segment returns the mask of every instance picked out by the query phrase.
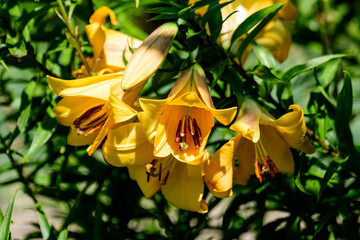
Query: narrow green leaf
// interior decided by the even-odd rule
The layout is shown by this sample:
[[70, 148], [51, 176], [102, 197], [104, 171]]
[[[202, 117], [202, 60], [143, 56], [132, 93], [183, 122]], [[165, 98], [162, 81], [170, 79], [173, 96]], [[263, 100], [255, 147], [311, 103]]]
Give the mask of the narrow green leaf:
[[208, 10], [207, 11], [203, 16], [201, 20], [200, 25], [204, 28], [207, 22], [213, 17], [216, 12], [220, 11], [220, 9], [233, 2], [234, 1], [231, 1], [220, 4], [216, 4], [209, 6]]
[[67, 240], [68, 232], [68, 231], [69, 230], [65, 229], [61, 231], [57, 239], [58, 240]]
[[352, 88], [351, 77], [349, 73], [345, 71], [344, 73], [345, 75], [343, 87], [338, 96], [337, 99], [336, 113], [335, 120], [335, 128], [338, 135], [339, 136], [341, 136], [345, 128], [348, 127], [350, 120], [352, 112], [353, 97]]
[[214, 79], [211, 84], [211, 88], [212, 90], [215, 86], [218, 80], [219, 80], [223, 73], [225, 68], [225, 62], [221, 62], [220, 64], [216, 65], [215, 70], [214, 68], [213, 75]]
[[36, 86], [36, 82], [34, 81], [30, 81], [25, 87], [23, 92], [21, 96], [20, 115], [18, 122], [18, 126], [20, 133], [24, 133], [26, 129], [31, 112], [32, 101], [32, 97], [34, 90]]
[[37, 212], [40, 228], [43, 239], [46, 240], [50, 239], [51, 234], [52, 230], [47, 218], [39, 202], [37, 202], [36, 205]]
[[[260, 23], [258, 23], [256, 27], [249, 33], [241, 43], [238, 49], [235, 50], [237, 58], [241, 59], [243, 53], [249, 44], [266, 25], [267, 23], [271, 21], [284, 5], [286, 3], [281, 3], [271, 6], [271, 11], [262, 19]], [[240, 39], [238, 37], [234, 38], [233, 43], [238, 39]], [[230, 50], [233, 51], [233, 49]]]
[[148, 10], [146, 10], [150, 13], [163, 14], [168, 15], [172, 15], [176, 14], [176, 15], [178, 14], [178, 10], [171, 7], [155, 7], [157, 8], [153, 8]]
[[53, 112], [51, 106], [48, 106], [46, 113], [42, 121], [39, 125], [35, 134], [34, 138], [28, 151], [24, 157], [22, 161], [23, 162], [27, 161], [39, 148], [49, 140], [55, 130], [57, 121]]
[[256, 12], [243, 21], [236, 29], [233, 34], [231, 38], [231, 45], [241, 36], [249, 31], [261, 21], [271, 14], [272, 15], [273, 15], [271, 18], [276, 15], [277, 12], [283, 7], [284, 3], [280, 3], [282, 4], [276, 4], [266, 8], [260, 10]]
[[0, 207], [0, 227], [4, 219], [4, 216], [1, 209]]
[[207, 5], [211, 4], [218, 3], [218, 0], [201, 0], [203, 1], [198, 1], [193, 4], [192, 8], [194, 11]]
[[348, 160], [348, 158], [345, 159], [335, 158], [330, 164], [326, 171], [326, 172], [323, 178], [322, 179], [320, 186], [320, 189], [318, 197], [318, 202], [322, 194], [325, 189], [328, 182], [336, 171], [342, 164]]
[[311, 70], [318, 66], [331, 60], [334, 59], [352, 56], [353, 55], [347, 54], [334, 54], [330, 55], [327, 55], [315, 58], [310, 60], [308, 63], [300, 65], [297, 65], [293, 67], [286, 71], [282, 77], [283, 80], [285, 81], [289, 81], [294, 77], [301, 73]]
[[284, 81], [280, 79], [272, 73], [270, 69], [264, 65], [257, 65], [250, 72], [261, 79], [267, 81], [273, 81], [279, 83], [286, 84], [288, 85], [289, 83]]
[[341, 61], [341, 59], [333, 59], [335, 60], [331, 60], [327, 63], [326, 64], [320, 77], [319, 78], [320, 83], [323, 87], [327, 87], [333, 80], [337, 71], [338, 71], [339, 65]]
[[7, 71], [9, 71], [9, 70], [4, 60], [3, 59], [2, 60], [0, 56], [0, 64], [4, 66]]
[[264, 65], [269, 68], [271, 69], [275, 69], [275, 60], [273, 56], [270, 52], [265, 46], [258, 44], [256, 44], [256, 42], [252, 44], [252, 48], [254, 53], [260, 64]]
[[10, 226], [12, 213], [13, 209], [14, 201], [17, 190], [16, 190], [9, 204], [8, 208], [4, 217], [1, 224], [0, 229], [0, 240], [8, 240], [10, 235]]
[[301, 181], [301, 174], [304, 162], [305, 161], [300, 161], [300, 164], [299, 169], [296, 175], [295, 176], [295, 184], [300, 191], [308, 195], [313, 195], [313, 194], [306, 190]]
[[6, 43], [8, 46], [9, 51], [12, 56], [19, 58], [23, 57], [27, 55], [27, 51], [26, 48], [25, 43], [22, 38], [22, 37], [18, 36], [20, 35], [13, 37], [9, 35], [11, 34], [7, 34], [6, 37]]
[[230, 65], [224, 72], [222, 76], [225, 81], [229, 84], [230, 84], [231, 88], [234, 92], [236, 94], [241, 96], [242, 94], [243, 96], [243, 90], [244, 88], [242, 83], [242, 79], [238, 72], [232, 67]]

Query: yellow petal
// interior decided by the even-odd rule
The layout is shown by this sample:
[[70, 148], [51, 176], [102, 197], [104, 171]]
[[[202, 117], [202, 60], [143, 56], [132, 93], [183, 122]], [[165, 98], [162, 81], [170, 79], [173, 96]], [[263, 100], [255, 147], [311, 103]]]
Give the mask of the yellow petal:
[[100, 131], [101, 130], [98, 130], [91, 134], [87, 136], [83, 135], [84, 134], [80, 135], [77, 134], [75, 129], [72, 129], [72, 130], [69, 135], [67, 141], [68, 144], [74, 146], [81, 146], [88, 145], [92, 144], [98, 135]]
[[188, 176], [187, 171], [187, 165], [178, 161], [177, 162], [174, 158], [173, 162], [174, 166], [172, 167], [173, 171], [170, 171], [166, 184], [161, 186], [161, 190], [168, 202], [179, 208], [195, 212], [206, 213], [208, 210], [207, 206], [203, 199], [203, 195], [204, 185], [202, 176], [192, 177]]
[[158, 121], [151, 118], [143, 112], [139, 112], [138, 115], [139, 120], [147, 137], [149, 141], [149, 142], [153, 143], [156, 135], [156, 130], [158, 125]]
[[255, 174], [254, 162], [255, 158], [255, 150], [254, 143], [249, 140], [245, 138], [241, 138], [238, 145], [236, 149], [236, 155], [238, 163], [239, 164], [237, 168], [235, 168], [234, 173], [234, 182], [235, 184], [246, 185], [251, 175]]
[[280, 172], [293, 173], [294, 171], [294, 163], [292, 155], [288, 145], [283, 139], [276, 131], [274, 127], [268, 126], [260, 126], [261, 136], [261, 140], [265, 149], [272, 160]]
[[202, 99], [206, 105], [210, 108], [215, 108], [215, 106], [213, 104], [212, 98], [209, 91], [208, 85], [206, 81], [206, 77], [204, 72], [200, 65], [196, 64], [195, 64], [193, 68], [193, 77], [195, 81], [196, 87], [199, 92]]
[[293, 4], [289, 1], [279, 0], [274, 0], [274, 3], [277, 3], [286, 2], [286, 3], [278, 13], [279, 16], [283, 19], [288, 21], [293, 20], [297, 18], [297, 13], [296, 9]]
[[162, 113], [164, 110], [168, 102], [168, 100], [166, 99], [162, 100], [150, 99], [141, 98], [139, 99], [140, 105], [146, 115], [151, 118], [156, 120], [160, 118]]
[[89, 42], [92, 47], [93, 51], [93, 54], [95, 61], [98, 59], [101, 53], [102, 52], [106, 37], [105, 34], [104, 30], [102, 28], [101, 24], [97, 23], [95, 23], [85, 26], [85, 30], [88, 37]]
[[[110, 131], [107, 137], [107, 139], [102, 149], [103, 154], [106, 161], [110, 164], [114, 166], [120, 167], [136, 165], [140, 165], [144, 165], [148, 163], [154, 158], [153, 153], [153, 146], [149, 143], [141, 126], [139, 122], [135, 123], [128, 123]], [[143, 167], [144, 172], [145, 174], [145, 168]]]
[[168, 22], [162, 25], [149, 35], [135, 52], [129, 61], [126, 67], [124, 75], [124, 80], [122, 84], [122, 89], [125, 91], [143, 84], [154, 72], [158, 69], [165, 59], [169, 51], [173, 41], [177, 33], [178, 29], [177, 24]]
[[111, 74], [100, 76], [83, 78], [78, 80], [64, 80], [48, 76], [47, 78], [50, 89], [60, 96], [88, 96], [101, 99], [108, 100], [110, 93], [110, 85], [115, 81], [121, 81], [122, 73], [115, 74]]
[[260, 120], [263, 114], [260, 107], [252, 100], [248, 98], [245, 98], [242, 104], [239, 109], [239, 112], [235, 123], [229, 128], [239, 133], [244, 137], [254, 142], [257, 142], [260, 136], [259, 127]]
[[108, 133], [110, 129], [110, 128], [113, 124], [113, 120], [111, 115], [110, 115], [100, 130], [99, 134], [98, 135], [95, 139], [93, 143], [87, 149], [88, 155], [91, 156], [102, 142]]
[[136, 166], [129, 166], [128, 168], [131, 179], [136, 180], [136, 181], [146, 198], [151, 198], [160, 188], [160, 183], [157, 178], [153, 177], [149, 178], [149, 182], [147, 182], [147, 177], [145, 167], [144, 165], [139, 166], [135, 165]]
[[223, 198], [224, 197], [229, 197], [232, 195], [233, 175], [233, 171], [235, 156], [236, 147], [238, 142], [240, 138], [238, 137], [234, 137], [228, 142], [219, 149], [215, 153], [210, 160], [208, 171], [206, 173], [204, 178], [207, 185], [209, 189], [213, 194], [214, 196]]
[[274, 125], [284, 139], [291, 147], [302, 151], [309, 154], [314, 153], [315, 150], [308, 138], [306, 136], [306, 127], [303, 112], [299, 106], [295, 105], [291, 105], [288, 109], [294, 110], [293, 111], [284, 115], [272, 123], [272, 127]]
[[117, 25], [118, 24], [115, 13], [109, 8], [105, 6], [102, 6], [92, 14], [89, 21], [91, 24], [94, 23], [100, 23], [101, 25], [105, 25], [107, 20], [108, 15], [109, 16], [112, 24], [115, 25]]
[[113, 114], [114, 123], [118, 123], [127, 121], [133, 118], [137, 115], [137, 112], [131, 107], [113, 94], [110, 95], [110, 100], [111, 110]]
[[128, 62], [132, 55], [130, 48], [137, 48], [141, 44], [140, 40], [130, 37], [127, 35], [117, 31], [109, 29], [105, 29], [106, 39], [104, 43], [103, 48], [104, 53], [103, 53], [105, 61], [107, 66], [113, 67], [117, 71], [125, 69], [126, 65], [123, 60], [124, 56]]
[[208, 109], [208, 108], [195, 92], [188, 92], [186, 93], [173, 99], [169, 104], [172, 105], [179, 105], [184, 106], [201, 108]]
[[233, 119], [235, 118], [237, 111], [237, 107], [231, 107], [233, 108], [223, 109], [212, 109], [211, 112], [214, 117], [221, 123], [224, 125], [226, 125], [230, 124]]
[[53, 111], [55, 115], [61, 124], [67, 126], [72, 126], [75, 119], [79, 117], [88, 110], [96, 106], [101, 105], [105, 103], [105, 101], [96, 98], [75, 96], [76, 97], [68, 96], [70, 97], [65, 97], [61, 100], [59, 102], [54, 108]]
[[278, 20], [273, 21], [274, 25], [273, 23], [269, 28], [267, 27], [263, 33], [264, 34], [260, 35], [256, 38], [256, 42], [267, 47], [274, 56], [279, 62], [281, 62], [285, 61], [288, 56], [290, 50], [291, 44], [291, 36], [289, 31], [286, 27], [283, 22], [278, 19]]

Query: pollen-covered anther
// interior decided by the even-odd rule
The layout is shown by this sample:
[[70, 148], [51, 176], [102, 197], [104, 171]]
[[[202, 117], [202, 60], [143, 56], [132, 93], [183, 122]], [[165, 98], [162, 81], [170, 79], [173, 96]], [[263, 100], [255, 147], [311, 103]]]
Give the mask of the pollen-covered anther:
[[103, 103], [102, 105], [99, 105], [89, 109], [79, 117], [74, 120], [73, 124], [76, 129], [76, 134], [80, 135], [84, 134], [86, 136], [90, 135], [102, 127], [105, 123], [110, 113]]
[[149, 175], [153, 177], [156, 177], [160, 174], [156, 174], [155, 171], [156, 170], [155, 166], [158, 161], [157, 159], [153, 159], [151, 163], [145, 165], [146, 173], [149, 177]]
[[254, 164], [256, 177], [259, 179], [260, 183], [265, 182], [263, 181], [267, 181], [266, 180], [265, 172], [263, 171], [264, 169], [264, 165], [260, 163], [259, 162], [256, 158]]

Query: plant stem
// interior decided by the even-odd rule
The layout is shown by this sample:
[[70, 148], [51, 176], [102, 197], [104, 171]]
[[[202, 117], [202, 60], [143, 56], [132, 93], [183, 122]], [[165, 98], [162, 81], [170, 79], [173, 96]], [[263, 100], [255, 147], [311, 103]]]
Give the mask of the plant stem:
[[56, 0], [59, 6], [60, 11], [64, 22], [66, 25], [69, 33], [72, 38], [77, 42], [77, 46], [74, 46], [74, 47], [77, 51], [81, 60], [87, 71], [90, 76], [94, 75], [90, 68], [82, 51], [81, 50], [81, 42], [79, 38], [76, 33], [75, 33], [71, 27], [65, 8], [62, 2], [62, 0]]

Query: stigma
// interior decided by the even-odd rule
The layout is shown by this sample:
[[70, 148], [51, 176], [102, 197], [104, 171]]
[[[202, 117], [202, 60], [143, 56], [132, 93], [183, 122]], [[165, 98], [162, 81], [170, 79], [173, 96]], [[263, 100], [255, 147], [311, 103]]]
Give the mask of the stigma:
[[279, 172], [275, 164], [265, 150], [260, 140], [259, 139], [259, 143], [255, 143], [255, 159], [254, 164], [256, 177], [258, 178], [260, 183], [267, 181], [266, 180], [266, 174], [270, 172], [271, 177], [275, 177]]
[[76, 133], [79, 135], [89, 136], [90, 135], [102, 127], [105, 123], [108, 118], [110, 113], [109, 108], [106, 104], [101, 104], [99, 105], [91, 108], [84, 112], [80, 117], [76, 118], [73, 122], [73, 124], [76, 130]]
[[180, 120], [176, 131], [175, 140], [176, 143], [179, 143], [179, 149], [183, 151], [187, 149], [189, 145], [188, 144], [187, 135], [188, 133], [192, 137], [195, 148], [199, 149], [201, 144], [202, 138], [202, 136], [200, 128], [197, 123], [195, 118], [189, 115], [185, 114]]

